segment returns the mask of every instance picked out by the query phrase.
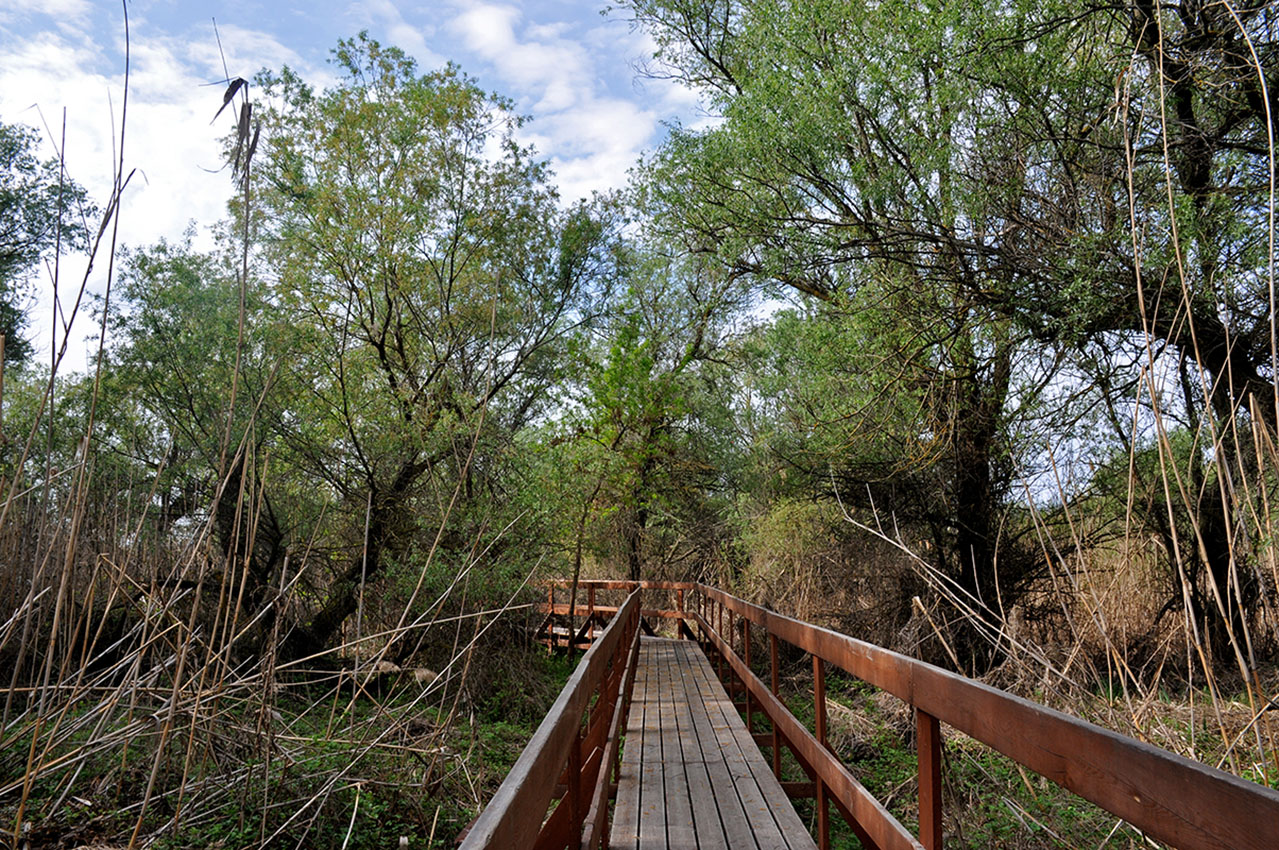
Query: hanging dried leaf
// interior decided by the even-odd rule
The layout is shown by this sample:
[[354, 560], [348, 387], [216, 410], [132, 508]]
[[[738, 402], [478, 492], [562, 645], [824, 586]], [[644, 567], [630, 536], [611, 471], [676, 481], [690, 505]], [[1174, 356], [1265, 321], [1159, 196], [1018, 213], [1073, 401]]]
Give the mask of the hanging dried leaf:
[[233, 175], [239, 173], [242, 155], [249, 140], [249, 131], [252, 109], [250, 102], [246, 100], [241, 107], [233, 156]]
[[260, 122], [255, 124], [253, 136], [246, 154], [244, 165], [246, 172], [250, 161], [256, 150], [260, 134], [261, 127]]
[[214, 122], [231, 102], [236, 93], [248, 83], [243, 78], [237, 77], [231, 81], [224, 94], [223, 103], [210, 123]]
[[250, 162], [256, 150], [260, 134], [261, 127], [260, 122], [254, 124], [254, 132], [241, 161], [239, 145], [237, 145], [236, 157], [233, 174], [234, 178], [241, 179], [247, 183]]
[[251, 115], [251, 104], [246, 100], [241, 107], [237, 131], [240, 144], [247, 141]]

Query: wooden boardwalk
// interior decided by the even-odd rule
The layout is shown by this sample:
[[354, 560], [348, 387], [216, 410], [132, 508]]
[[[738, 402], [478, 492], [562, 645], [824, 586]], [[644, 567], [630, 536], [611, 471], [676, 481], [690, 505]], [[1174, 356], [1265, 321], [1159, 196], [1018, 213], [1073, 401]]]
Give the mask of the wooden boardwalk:
[[619, 778], [610, 846], [622, 850], [685, 850], [689, 848], [797, 850], [816, 846], [697, 645], [692, 642], [644, 637], [642, 641]]
[[[563, 624], [590, 646], [511, 771], [465, 837], [462, 850], [597, 849], [608, 835], [613, 846], [630, 850], [704, 847], [764, 850], [829, 846], [825, 805], [833, 806], [864, 845], [891, 850], [942, 850], [943, 724], [1096, 804], [1153, 840], [1185, 850], [1276, 850], [1279, 846], [1279, 792], [875, 645], [771, 611], [701, 583], [596, 581], [578, 583], [586, 592], [587, 626], [580, 626], [573, 605], [557, 605], [551, 584], [542, 631]], [[918, 758], [918, 838], [862, 786], [826, 742], [826, 666], [832, 666], [903, 701], [914, 712]], [[816, 842], [810, 837], [695, 642], [639, 638], [649, 615], [683, 620], [680, 627], [717, 651], [812, 780], [790, 790], [817, 795]], [[775, 693], [781, 645], [809, 654], [813, 662], [813, 727], [793, 715]], [[599, 589], [630, 593], [600, 634], [590, 634], [597, 614], [615, 609], [595, 604]], [[750, 648], [763, 638], [769, 648], [768, 684], [748, 664]], [[674, 593], [674, 608], [644, 608], [644, 592]]]

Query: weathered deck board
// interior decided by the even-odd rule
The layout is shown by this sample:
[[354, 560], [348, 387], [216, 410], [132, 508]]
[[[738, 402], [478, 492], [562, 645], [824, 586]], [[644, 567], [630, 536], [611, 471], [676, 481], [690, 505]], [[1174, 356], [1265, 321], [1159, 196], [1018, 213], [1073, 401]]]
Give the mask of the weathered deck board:
[[757, 848], [761, 850], [812, 850], [814, 843], [696, 644], [687, 641], [643, 638], [621, 768], [610, 846], [630, 850], [690, 850], [694, 848]]

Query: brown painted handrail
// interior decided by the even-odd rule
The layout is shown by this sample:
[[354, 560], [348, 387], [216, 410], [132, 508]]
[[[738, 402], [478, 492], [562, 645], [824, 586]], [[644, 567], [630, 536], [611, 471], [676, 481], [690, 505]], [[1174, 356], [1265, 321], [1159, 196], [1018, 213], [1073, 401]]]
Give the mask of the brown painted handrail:
[[[463, 850], [487, 848], [531, 848], [598, 847], [608, 829], [608, 796], [633, 680], [638, 647], [641, 591], [632, 592], [605, 630], [596, 638], [523, 752], [462, 843]], [[551, 817], [546, 816], [559, 784], [568, 787]], [[601, 697], [590, 705], [596, 693]]]
[[[593, 588], [605, 590], [624, 590], [631, 591], [636, 589], [651, 590], [663, 590], [690, 591], [701, 587], [700, 583], [683, 581], [639, 581], [619, 580], [579, 579], [578, 584], [579, 588], [586, 589]], [[572, 579], [554, 579], [546, 582], [548, 586], [564, 588], [572, 585]]]
[[814, 774], [818, 798], [819, 847], [830, 846], [825, 827], [825, 813], [822, 805], [828, 795], [842, 810], [864, 845], [885, 850], [920, 850], [921, 846], [878, 800], [869, 792], [825, 746], [821, 733], [815, 737], [789, 710], [779, 697], [751, 672], [745, 662], [704, 615], [696, 614], [696, 621], [716, 651], [727, 661], [737, 678], [744, 683], [751, 696], [773, 723], [773, 727], [802, 764]]
[[[1279, 792], [886, 649], [761, 608], [715, 588], [697, 586], [705, 603], [698, 619], [742, 679], [750, 671], [731, 648], [734, 615], [763, 628], [767, 633], [898, 697], [915, 708], [934, 743], [926, 747], [921, 733], [921, 752], [935, 759], [935, 721], [944, 722], [1120, 817], [1153, 838], [1184, 850], [1235, 848], [1239, 850], [1274, 850], [1279, 847]], [[798, 753], [808, 748], [798, 730], [783, 730]], [[940, 819], [931, 824], [937, 843], [925, 840], [927, 846], [940, 846]], [[747, 686], [765, 704], [769, 690]], [[895, 847], [899, 836], [884, 834], [888, 844]], [[928, 800], [928, 808], [936, 809], [936, 800]], [[729, 628], [722, 625], [727, 611]]]
[[[662, 590], [678, 592], [677, 610], [643, 611], [634, 592], [593, 645], [506, 781], [477, 822], [463, 847], [560, 847], [596, 847], [607, 830], [608, 789], [633, 680], [641, 616], [680, 617], [682, 634], [689, 619], [700, 628], [706, 649], [718, 656], [721, 678], [730, 674], [745, 686], [747, 715], [760, 710], [772, 720], [772, 757], [778, 770], [779, 745], [788, 747], [813, 781], [806, 786], [790, 783], [794, 791], [835, 803], [867, 846], [890, 848], [942, 847], [940, 723], [946, 723], [1127, 821], [1150, 837], [1185, 850], [1217, 848], [1279, 849], [1279, 792], [886, 649], [761, 608], [713, 587], [681, 582], [580, 581], [589, 598], [583, 607], [558, 604], [551, 589], [547, 614], [587, 614], [587, 626], [618, 609], [595, 604], [595, 590]], [[918, 842], [858, 783], [825, 745], [824, 668], [829, 663], [905, 701], [915, 709], [918, 733], [920, 834]], [[777, 642], [784, 640], [814, 657], [816, 735], [793, 716], [778, 697]], [[767, 686], [753, 672], [749, 661], [751, 624], [764, 629], [771, 656], [771, 683]], [[579, 732], [584, 709], [597, 689], [601, 694], [584, 735]], [[556, 784], [570, 788], [550, 818], [545, 817]], [[696, 592], [698, 604], [686, 612], [685, 593]], [[820, 835], [826, 837], [824, 812], [817, 823]]]
[[[636, 589], [675, 592], [675, 606], [673, 610], [660, 608], [644, 609], [640, 614], [642, 627], [651, 634], [648, 621], [656, 619], [688, 619], [684, 604], [685, 594], [694, 590], [698, 586], [694, 582], [648, 581], [581, 579], [576, 583], [577, 593], [571, 593], [569, 601], [556, 601], [556, 589], [573, 588], [574, 582], [570, 579], [557, 579], [546, 582], [547, 600], [541, 607], [547, 616], [538, 630], [538, 637], [554, 648], [560, 645], [560, 638], [554, 629], [557, 616], [566, 616], [568, 633], [563, 642], [564, 646], [573, 648], [586, 646], [593, 642], [593, 635], [597, 623], [608, 621], [619, 609], [615, 606], [597, 604], [597, 591], [623, 590], [629, 593]], [[579, 630], [577, 623], [579, 615], [585, 618]]]

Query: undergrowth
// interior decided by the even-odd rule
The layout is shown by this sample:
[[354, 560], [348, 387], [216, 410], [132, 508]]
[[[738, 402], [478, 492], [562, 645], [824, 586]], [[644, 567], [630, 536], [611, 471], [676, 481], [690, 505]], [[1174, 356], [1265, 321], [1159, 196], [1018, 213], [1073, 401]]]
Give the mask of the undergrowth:
[[[373, 683], [355, 695], [351, 684], [326, 689], [302, 685], [289, 687], [266, 712], [242, 705], [207, 711], [161, 742], [155, 718], [162, 704], [157, 700], [137, 704], [107, 722], [134, 729], [126, 742], [83, 754], [89, 731], [70, 736], [43, 757], [47, 764], [65, 756], [76, 766], [67, 770], [45, 769], [30, 783], [22, 832], [33, 847], [124, 846], [135, 832], [143, 845], [160, 849], [253, 847], [394, 848], [406, 837], [412, 847], [450, 847], [504, 778], [572, 669], [572, 662], [533, 648], [507, 647], [509, 665], [492, 674], [497, 688], [479, 698], [443, 689], [423, 700], [423, 688], [408, 677]], [[20, 780], [30, 744], [30, 735], [7, 740], [2, 763], [5, 782]], [[63, 723], [90, 718], [95, 708], [86, 701], [70, 709]], [[156, 764], [155, 792], [145, 813], [138, 810]], [[11, 795], [0, 808], [0, 818], [17, 819], [16, 802]]]

